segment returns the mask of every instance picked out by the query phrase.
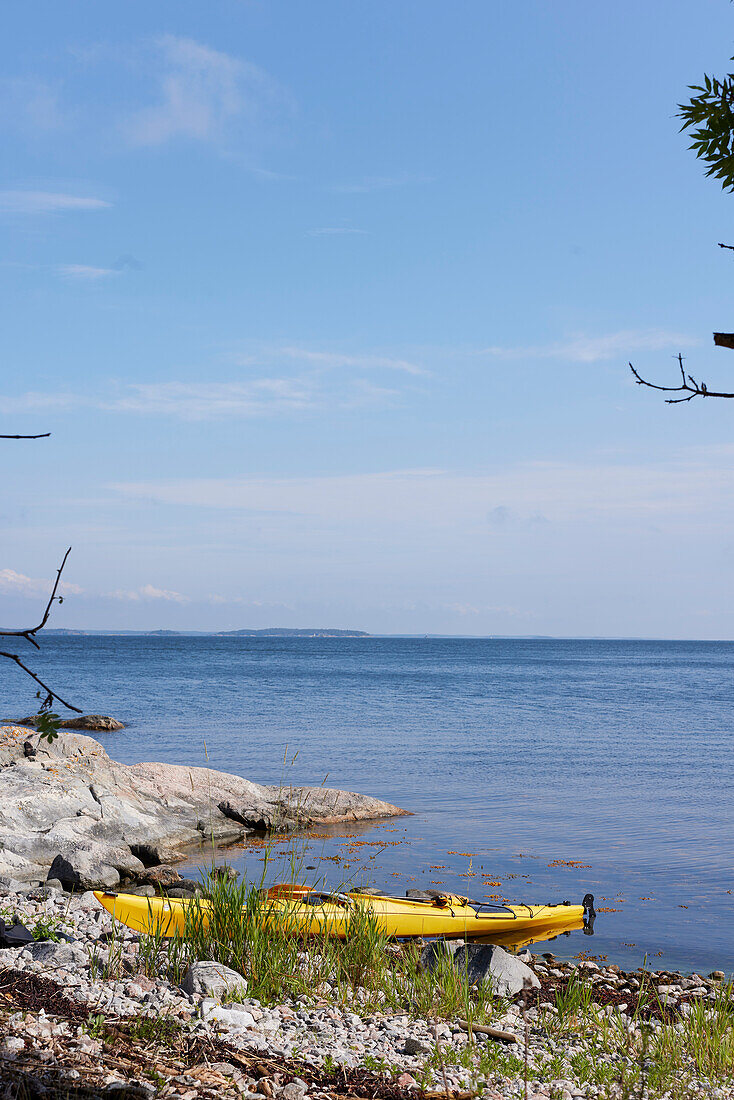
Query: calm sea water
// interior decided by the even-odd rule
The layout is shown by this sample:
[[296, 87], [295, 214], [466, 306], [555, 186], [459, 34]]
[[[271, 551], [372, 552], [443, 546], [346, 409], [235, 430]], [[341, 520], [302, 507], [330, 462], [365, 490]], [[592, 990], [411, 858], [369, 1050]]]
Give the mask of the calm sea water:
[[[416, 815], [360, 831], [361, 846], [342, 838], [312, 839], [304, 850], [308, 876], [337, 882], [348, 874], [394, 891], [434, 883], [479, 897], [491, 894], [531, 901], [579, 900], [590, 890], [602, 907], [593, 938], [576, 931], [547, 947], [559, 955], [605, 955], [625, 966], [653, 964], [706, 972], [714, 967], [734, 972], [734, 643], [440, 639], [275, 639], [98, 637], [48, 637], [31, 666], [88, 711], [112, 714], [128, 724], [124, 732], [100, 736], [111, 755], [126, 763], [149, 759], [210, 766], [269, 783], [326, 783], [381, 796]], [[27, 682], [11, 668], [2, 668], [0, 712], [19, 719], [32, 708]], [[235, 865], [257, 871], [262, 851], [238, 850], [228, 856]]]

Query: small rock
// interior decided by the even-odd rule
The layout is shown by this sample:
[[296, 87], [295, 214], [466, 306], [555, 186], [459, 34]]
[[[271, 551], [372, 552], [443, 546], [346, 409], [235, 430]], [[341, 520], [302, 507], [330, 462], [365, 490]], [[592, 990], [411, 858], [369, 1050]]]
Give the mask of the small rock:
[[4, 1052], [11, 1054], [16, 1054], [25, 1049], [25, 1040], [20, 1037], [8, 1036], [3, 1041], [2, 1048]]
[[429, 1042], [410, 1036], [406, 1038], [403, 1048], [402, 1053], [406, 1055], [428, 1054], [433, 1050]]
[[62, 882], [58, 879], [54, 878], [48, 878], [45, 883], [45, 887], [50, 890], [58, 892], [63, 892], [63, 886]]
[[221, 999], [224, 994], [239, 992], [244, 993], [247, 987], [246, 979], [240, 974], [232, 969], [213, 961], [198, 961], [189, 967], [181, 983], [181, 988], [188, 994], [203, 994]]
[[714, 980], [719, 981], [725, 980], [726, 976], [725, 972], [721, 970], [713, 970], [709, 975], [710, 978]]
[[183, 880], [181, 875], [175, 868], [168, 865], [156, 865], [158, 866], [147, 867], [144, 873], [141, 875], [139, 880], [141, 885], [148, 885], [168, 887], [169, 886], [179, 886]]
[[117, 731], [125, 728], [124, 724], [115, 719], [108, 716], [96, 715], [85, 715], [78, 718], [68, 719], [60, 723], [61, 728], [98, 731]]
[[283, 1100], [303, 1100], [307, 1090], [303, 1083], [292, 1081], [284, 1086], [279, 1093], [279, 1097]]
[[[177, 881], [174, 888], [178, 889], [182, 889], [190, 893], [201, 893], [202, 889], [202, 885], [201, 881], [184, 878], [182, 878], [178, 881]], [[170, 889], [166, 891], [170, 894]]]
[[225, 864], [220, 866], [214, 867], [211, 872], [212, 878], [228, 881], [235, 881], [238, 877], [238, 872], [230, 866]]
[[239, 1072], [230, 1062], [215, 1062], [210, 1064], [208, 1068], [225, 1076], [233, 1076]]
[[416, 1087], [417, 1085], [416, 1079], [406, 1072], [397, 1077], [396, 1084], [404, 1088]]
[[255, 1028], [256, 1024], [255, 1019], [249, 1011], [239, 1009], [235, 1009], [216, 1005], [209, 1009], [205, 1016], [207, 1022], [214, 1021], [228, 1028], [239, 1030], [239, 1029], [248, 1030]]
[[51, 968], [61, 967], [68, 968], [74, 968], [88, 963], [88, 956], [84, 949], [75, 944], [63, 943], [57, 943], [53, 941], [38, 941], [27, 945], [25, 949], [33, 960]]

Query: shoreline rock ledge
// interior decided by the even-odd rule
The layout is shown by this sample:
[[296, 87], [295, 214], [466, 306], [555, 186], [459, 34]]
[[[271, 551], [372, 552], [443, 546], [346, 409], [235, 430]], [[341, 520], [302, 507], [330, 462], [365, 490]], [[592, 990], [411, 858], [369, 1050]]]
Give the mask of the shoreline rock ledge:
[[38, 882], [52, 877], [76, 889], [109, 888], [144, 876], [146, 868], [187, 858], [193, 845], [212, 840], [225, 843], [242, 840], [247, 834], [403, 816], [407, 812], [371, 796], [320, 787], [279, 787], [256, 784], [241, 777], [205, 768], [161, 763], [121, 764], [111, 759], [98, 741], [81, 734], [61, 734], [50, 746], [31, 729], [3, 725], [0, 729], [0, 877], [21, 882]]

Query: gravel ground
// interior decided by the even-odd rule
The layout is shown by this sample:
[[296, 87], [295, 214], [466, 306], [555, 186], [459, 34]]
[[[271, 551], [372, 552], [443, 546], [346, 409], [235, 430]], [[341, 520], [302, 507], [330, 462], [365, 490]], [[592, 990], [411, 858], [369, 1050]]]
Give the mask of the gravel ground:
[[[95, 1016], [125, 1025], [142, 1015], [170, 1021], [189, 1042], [225, 1043], [231, 1051], [278, 1061], [287, 1069], [268, 1078], [268, 1088], [259, 1088], [259, 1078], [225, 1059], [205, 1059], [204, 1066], [216, 1076], [208, 1081], [182, 1071], [165, 1076], [165, 1082], [140, 1084], [138, 1095], [179, 1096], [191, 1100], [214, 1088], [216, 1095], [249, 1093], [249, 1100], [282, 1096], [283, 1100], [302, 1100], [306, 1094], [316, 1096], [319, 1089], [304, 1077], [294, 1076], [294, 1067], [377, 1071], [401, 1091], [480, 1092], [490, 1100], [524, 1097], [525, 1042], [527, 1037], [528, 1095], [562, 1100], [603, 1095], [595, 1086], [581, 1083], [568, 1059], [586, 1052], [585, 1036], [551, 1038], [537, 1023], [573, 973], [582, 974], [596, 1003], [619, 1009], [624, 1026], [634, 1028], [631, 1016], [637, 1006], [641, 975], [590, 962], [560, 963], [551, 956], [524, 956], [540, 978], [543, 988], [530, 994], [525, 1004], [504, 1002], [492, 1026], [517, 1037], [515, 1045], [476, 1034], [472, 1043], [457, 1020], [410, 1019], [407, 1015], [362, 1014], [312, 996], [269, 1007], [249, 997], [223, 1005], [203, 994], [189, 994], [166, 980], [151, 980], [141, 972], [137, 958], [138, 936], [118, 925], [111, 949], [112, 920], [90, 893], [71, 895], [43, 889], [0, 899], [0, 915], [14, 915], [29, 927], [49, 918], [72, 942], [39, 941], [24, 948], [0, 950], [0, 971], [17, 982], [21, 975], [48, 979], [83, 1013], [80, 1019], [54, 1013], [52, 996], [45, 1010], [13, 1011], [12, 980], [8, 986], [0, 1043], [0, 1081], [11, 1080], [13, 1065], [31, 1057], [49, 1066], [66, 1064], [75, 1051], [80, 1058], [102, 1061], [106, 1041], [95, 1036]], [[652, 1029], [686, 1014], [696, 1000], [712, 1001], [723, 975], [704, 977], [655, 972], [649, 976], [662, 1004], [649, 1023]], [[687, 1083], [688, 1095], [734, 1098], [734, 1085], [719, 1087], [695, 1078]], [[115, 1071], [99, 1082], [100, 1088], [120, 1090], [126, 1078]], [[112, 960], [116, 976], [103, 976]], [[127, 1080], [143, 1081], [132, 1068]], [[352, 1095], [369, 1095], [366, 1086]], [[604, 1057], [594, 1048], [593, 1058]]]

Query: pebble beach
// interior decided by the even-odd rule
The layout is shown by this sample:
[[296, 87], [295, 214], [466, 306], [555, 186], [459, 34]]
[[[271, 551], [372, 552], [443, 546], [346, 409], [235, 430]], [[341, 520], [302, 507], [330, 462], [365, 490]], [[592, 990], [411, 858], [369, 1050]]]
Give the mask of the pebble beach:
[[[591, 961], [563, 962], [549, 954], [521, 954], [539, 980], [541, 988], [497, 1001], [492, 1027], [505, 1035], [498, 1040], [478, 1031], [469, 1036], [466, 1021], [360, 1011], [359, 989], [349, 1005], [337, 1002], [327, 984], [308, 995], [269, 1006], [247, 996], [245, 984], [222, 998], [197, 990], [196, 981], [176, 985], [164, 976], [148, 977], [141, 963], [140, 936], [112, 921], [90, 892], [71, 894], [44, 886], [0, 898], [2, 916], [55, 937], [0, 951], [1, 1014], [0, 1075], [9, 1097], [19, 1074], [93, 1087], [96, 1094], [177, 1097], [248, 1095], [249, 1100], [302, 1100], [305, 1096], [333, 1095], [339, 1073], [357, 1075], [358, 1086], [344, 1088], [351, 1095], [424, 1094], [481, 1095], [493, 1100], [536, 1096], [556, 1100], [625, 1095], [626, 1067], [620, 1063], [619, 1047], [608, 1050], [606, 1071], [599, 1072], [605, 1055], [592, 1029], [561, 1023], [558, 998], [571, 981], [583, 985], [596, 1012], [633, 1037], [682, 1027], [686, 1017], [732, 996], [723, 971], [704, 976], [655, 971], [624, 973], [618, 966]], [[209, 1055], [189, 1066], [181, 1058], [170, 1068], [159, 1052], [153, 1069], [115, 1066], [115, 1044], [104, 1031], [152, 1020], [158, 1032], [175, 1031], [181, 1044], [208, 1044]], [[693, 1064], [671, 1092], [655, 1093], [642, 1083], [644, 1095], [734, 1097], [734, 1082], [697, 1076]], [[643, 1012], [638, 1000], [643, 982], [654, 992], [652, 1007]]]

